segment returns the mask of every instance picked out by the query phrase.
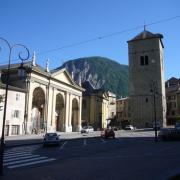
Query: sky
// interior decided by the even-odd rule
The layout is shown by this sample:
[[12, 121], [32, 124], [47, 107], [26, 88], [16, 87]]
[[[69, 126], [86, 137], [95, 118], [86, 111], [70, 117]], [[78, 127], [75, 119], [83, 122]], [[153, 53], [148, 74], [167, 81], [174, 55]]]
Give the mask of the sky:
[[[145, 28], [152, 33], [163, 33], [165, 72], [165, 78], [166, 80], [172, 77], [180, 78], [179, 70], [180, 66], [180, 60], [179, 56], [180, 48], [180, 0], [0, 0], [0, 36], [6, 39], [12, 45], [18, 43], [25, 45], [29, 50], [32, 58], [33, 51], [36, 51], [36, 59], [37, 63], [44, 67], [48, 58], [49, 60], [50, 70], [60, 66], [66, 61], [82, 57], [97, 56], [107, 57], [120, 63], [128, 65], [128, 46], [127, 41], [134, 37], [143, 30], [143, 25], [161, 21]], [[0, 49], [0, 65], [5, 64], [8, 58], [8, 53], [1, 55], [2, 51], [8, 51], [7, 50], [1, 40], [0, 45], [4, 47]], [[100, 38], [100, 37], [122, 31], [126, 32], [118, 34], [104, 38]], [[77, 45], [77, 43], [93, 39], [95, 40]], [[15, 54], [12, 58], [11, 63], [16, 62]], [[51, 50], [60, 48], [59, 50], [53, 51]], [[67, 46], [74, 44], [74, 46], [69, 47]], [[129, 29], [135, 29], [130, 31], [126, 31]], [[167, 21], [163, 20], [170, 19]]]

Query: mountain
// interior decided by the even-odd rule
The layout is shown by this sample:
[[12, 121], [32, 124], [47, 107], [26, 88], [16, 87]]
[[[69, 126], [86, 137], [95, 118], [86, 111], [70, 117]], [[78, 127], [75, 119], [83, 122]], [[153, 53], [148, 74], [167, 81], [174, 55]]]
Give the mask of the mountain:
[[117, 62], [107, 58], [101, 57], [88, 57], [84, 58], [79, 58], [74, 60], [70, 60], [64, 63], [61, 67], [57, 68], [58, 69], [62, 68], [66, 68], [71, 75], [73, 71], [74, 81], [79, 82], [81, 78], [81, 82], [84, 82], [88, 80], [90, 82], [94, 89], [98, 89], [101, 88], [105, 90], [110, 91], [116, 94], [119, 99], [122, 95], [123, 97], [128, 95], [128, 66], [126, 65], [122, 65]]

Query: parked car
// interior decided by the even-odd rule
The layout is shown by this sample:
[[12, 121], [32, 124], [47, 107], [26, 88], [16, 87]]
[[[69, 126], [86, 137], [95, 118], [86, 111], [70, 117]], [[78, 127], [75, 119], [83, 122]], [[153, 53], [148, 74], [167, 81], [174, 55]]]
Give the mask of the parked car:
[[101, 133], [101, 137], [104, 138], [112, 137], [115, 138], [115, 133], [113, 128], [104, 128], [106, 129], [102, 129]]
[[87, 133], [95, 131], [93, 130], [95, 129], [91, 126], [85, 126], [81, 129], [81, 133]]
[[176, 122], [175, 127], [175, 129], [180, 129], [180, 122]]
[[163, 141], [170, 140], [180, 140], [180, 129], [170, 128], [172, 129], [168, 128], [170, 129], [161, 129], [158, 134], [158, 138], [161, 140], [165, 140]]
[[127, 130], [134, 130], [134, 127], [131, 125], [126, 125], [124, 129]]
[[52, 145], [60, 145], [60, 140], [59, 136], [61, 136], [56, 133], [46, 133], [44, 136], [43, 142], [43, 146]]

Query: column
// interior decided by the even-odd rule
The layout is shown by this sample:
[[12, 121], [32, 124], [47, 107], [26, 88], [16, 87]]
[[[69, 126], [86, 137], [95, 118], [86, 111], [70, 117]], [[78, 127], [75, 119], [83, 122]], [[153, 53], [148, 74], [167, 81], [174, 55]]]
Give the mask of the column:
[[54, 99], [53, 94], [54, 92], [52, 87], [50, 85], [48, 91], [48, 96], [47, 97], [48, 99], [47, 104], [48, 102], [47, 107], [47, 127], [48, 131], [53, 131], [52, 124], [52, 112], [53, 114], [52, 110], [53, 106], [53, 101]]
[[57, 120], [55, 118], [56, 114], [55, 110], [56, 106], [56, 91], [58, 91], [54, 88], [53, 87], [52, 94], [52, 101], [51, 116], [51, 124], [52, 130], [54, 130], [55, 132], [56, 128], [56, 124], [55, 120]]
[[79, 103], [78, 107], [79, 105], [78, 112], [78, 118], [77, 131], [80, 131], [81, 129], [81, 125], [82, 111], [82, 97], [79, 97]]
[[67, 91], [65, 94], [65, 132], [68, 132], [68, 128], [69, 118], [69, 94]]
[[27, 104], [28, 102], [27, 107], [27, 125], [26, 123], [27, 129], [27, 133], [30, 134], [32, 129], [32, 116], [31, 118], [32, 104], [33, 92], [34, 88], [33, 90], [33, 85], [31, 81], [29, 84], [28, 97], [28, 99]]
[[73, 95], [69, 94], [69, 113], [68, 126], [69, 132], [72, 132], [72, 123], [71, 125], [72, 121], [71, 123], [72, 119], [72, 96]]

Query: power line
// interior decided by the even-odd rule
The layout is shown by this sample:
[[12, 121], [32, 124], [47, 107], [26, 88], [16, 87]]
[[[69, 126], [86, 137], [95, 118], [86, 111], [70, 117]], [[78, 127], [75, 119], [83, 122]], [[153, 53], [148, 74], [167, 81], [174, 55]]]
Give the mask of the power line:
[[[36, 55], [40, 55], [50, 53], [56, 51], [60, 51], [60, 50], [69, 48], [84, 44], [89, 43], [95, 41], [101, 40], [107, 38], [109, 38], [113, 36], [117, 36], [117, 35], [125, 33], [139, 29], [144, 27], [144, 25], [140, 25], [142, 26], [138, 26], [131, 28], [116, 32], [109, 34], [104, 35], [90, 39], [74, 43], [68, 45], [64, 45], [64, 46], [52, 49], [51, 49], [37, 53]], [[162, 23], [174, 20], [180, 18], [180, 16], [176, 16], [172, 17], [164, 19], [150, 23], [145, 25], [147, 28], [147, 26], [151, 26]], [[1, 62], [0, 65], [6, 64], [5, 60], [4, 62]], [[17, 60], [11, 60], [14, 62]]]
[[[142, 26], [138, 26], [131, 28], [116, 32], [109, 34], [104, 35], [90, 39], [74, 43], [68, 45], [64, 45], [64, 46], [52, 49], [51, 49], [37, 53], [37, 55], [40, 55], [52, 52], [57, 51], [68, 48], [73, 47], [84, 44], [89, 43], [95, 41], [101, 40], [107, 38], [128, 32], [136, 30], [144, 27], [144, 25], [140, 25]], [[180, 18], [180, 16], [176, 16], [172, 17], [164, 19], [157, 21], [147, 24], [146, 23], [146, 27], [149, 26], [150, 26], [166, 22], [171, 21], [175, 19]]]

